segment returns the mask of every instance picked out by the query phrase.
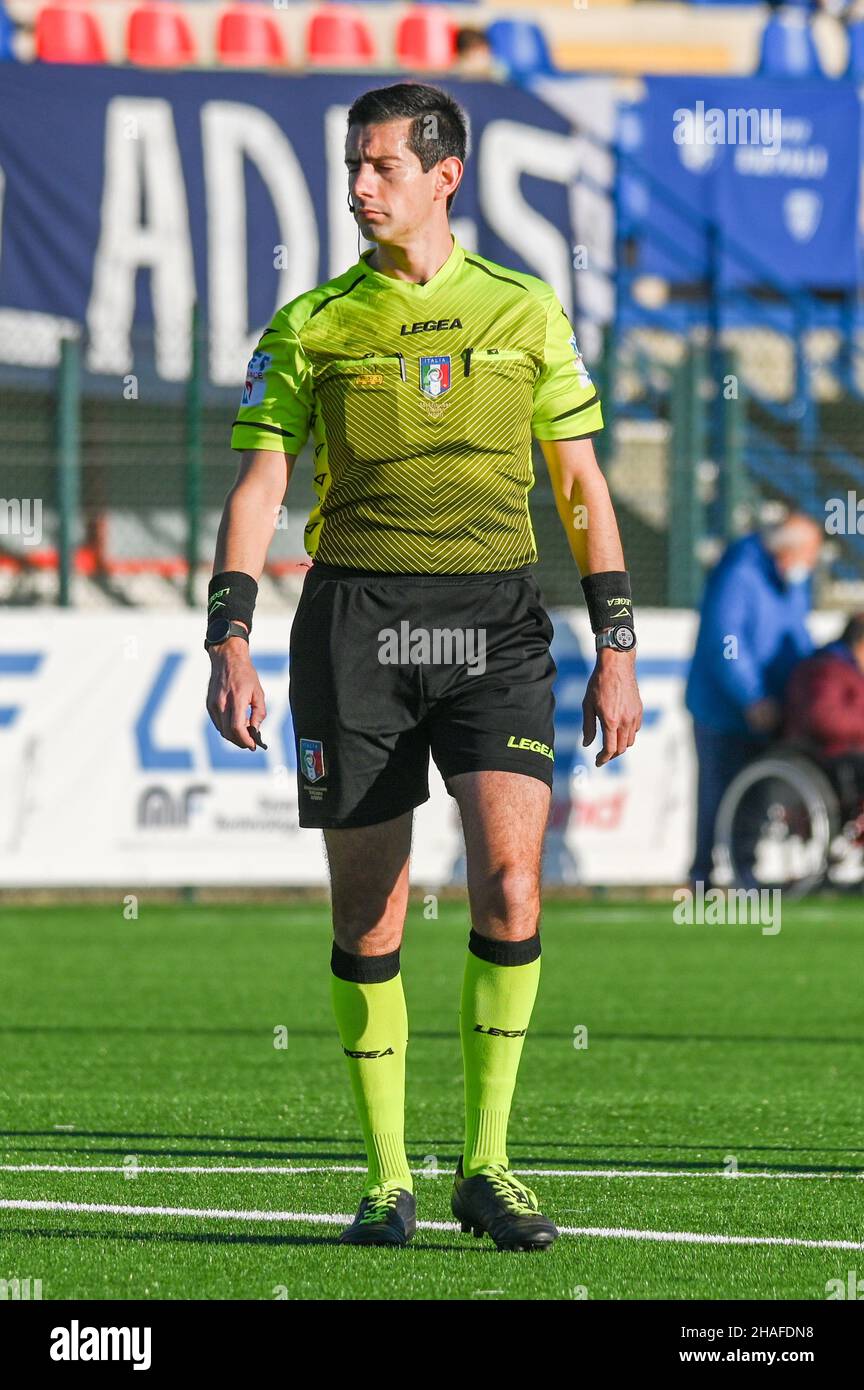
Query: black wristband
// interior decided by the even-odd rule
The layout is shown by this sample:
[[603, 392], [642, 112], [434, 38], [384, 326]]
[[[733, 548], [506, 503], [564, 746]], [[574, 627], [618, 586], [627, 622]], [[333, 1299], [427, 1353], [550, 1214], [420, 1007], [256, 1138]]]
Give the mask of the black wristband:
[[249, 575], [243, 572], [229, 571], [214, 575], [209, 582], [207, 612], [208, 622], [214, 618], [224, 618], [243, 622], [251, 634], [253, 613], [258, 591], [257, 582]]
[[581, 581], [593, 633], [612, 626], [624, 626], [634, 630], [630, 577], [628, 571], [609, 571], [586, 575]]

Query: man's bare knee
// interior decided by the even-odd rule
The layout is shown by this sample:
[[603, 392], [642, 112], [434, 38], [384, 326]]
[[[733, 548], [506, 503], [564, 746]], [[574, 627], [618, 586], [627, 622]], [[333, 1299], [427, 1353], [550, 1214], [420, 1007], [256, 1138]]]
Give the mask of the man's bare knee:
[[407, 901], [407, 891], [401, 892], [401, 886], [398, 882], [390, 893], [332, 893], [332, 912], [334, 939], [342, 949], [353, 954], [366, 955], [384, 954], [399, 948], [402, 939]]
[[482, 881], [470, 885], [472, 918], [475, 929], [482, 934], [520, 941], [532, 936], [537, 931], [540, 914], [540, 884], [538, 870], [520, 865], [505, 865], [485, 876]]

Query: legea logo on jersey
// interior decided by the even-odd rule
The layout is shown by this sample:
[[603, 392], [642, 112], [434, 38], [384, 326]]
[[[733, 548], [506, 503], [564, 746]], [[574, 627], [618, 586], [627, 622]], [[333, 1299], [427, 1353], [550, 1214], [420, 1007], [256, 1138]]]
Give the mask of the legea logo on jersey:
[[251, 358], [247, 367], [245, 384], [240, 406], [253, 406], [261, 403], [264, 396], [266, 372], [272, 361], [271, 354], [256, 351]]
[[448, 355], [423, 357], [419, 358], [419, 371], [420, 375], [419, 388], [423, 394], [433, 399], [438, 398], [451, 388], [451, 359]]
[[300, 738], [300, 762], [304, 778], [309, 782], [316, 782], [324, 777], [325, 769], [324, 764], [323, 745], [322, 741]]

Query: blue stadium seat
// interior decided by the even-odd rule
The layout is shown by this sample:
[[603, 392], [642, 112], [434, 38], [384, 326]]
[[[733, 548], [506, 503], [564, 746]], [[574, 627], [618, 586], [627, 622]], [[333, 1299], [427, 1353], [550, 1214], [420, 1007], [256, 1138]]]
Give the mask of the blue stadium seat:
[[762, 35], [761, 51], [758, 75], [766, 77], [819, 77], [823, 75], [808, 18], [804, 11], [787, 9], [769, 18]]
[[497, 20], [487, 27], [486, 34], [495, 59], [505, 67], [510, 78], [517, 80], [546, 75], [554, 75], [557, 71], [552, 61], [544, 33], [539, 26], [530, 21], [518, 20]]
[[13, 23], [0, 0], [0, 60], [16, 61], [16, 56], [12, 47], [12, 37], [16, 28]]
[[864, 81], [864, 21], [858, 21], [848, 26], [849, 53], [847, 69], [845, 75], [858, 81]]

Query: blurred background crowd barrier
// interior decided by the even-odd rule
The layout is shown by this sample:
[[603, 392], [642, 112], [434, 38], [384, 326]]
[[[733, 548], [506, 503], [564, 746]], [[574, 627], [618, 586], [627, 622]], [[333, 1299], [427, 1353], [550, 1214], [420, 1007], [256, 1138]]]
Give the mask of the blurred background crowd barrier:
[[[643, 654], [646, 678], [672, 681], [651, 694], [655, 733], [666, 749], [688, 733], [680, 700], [704, 578], [730, 540], [794, 508], [825, 525], [827, 543], [815, 590], [828, 638], [864, 600], [861, 128], [864, 16], [855, 4], [545, 3], [527, 13], [506, 4], [191, 4], [9, 0], [0, 10], [0, 413], [0, 600], [6, 607], [3, 677], [27, 682], [28, 615], [62, 609], [84, 616], [202, 613], [219, 515], [238, 462], [228, 443], [250, 353], [276, 308], [351, 264], [365, 247], [345, 203], [345, 112], [360, 91], [406, 78], [442, 82], [468, 109], [473, 146], [451, 221], [464, 246], [554, 285], [604, 403], [606, 428], [595, 443], [613, 494], [639, 609], [650, 622], [684, 609]], [[314, 499], [308, 446], [297, 466], [261, 580], [260, 613], [289, 618], [307, 564], [302, 529]], [[581, 592], [538, 445], [532, 514], [540, 551], [538, 578], [563, 631], [581, 632]], [[663, 871], [674, 877], [686, 860], [689, 753], [676, 780], [684, 812]], [[26, 706], [15, 695], [0, 710], [0, 726], [17, 768]], [[582, 654], [558, 700], [576, 721]]]

